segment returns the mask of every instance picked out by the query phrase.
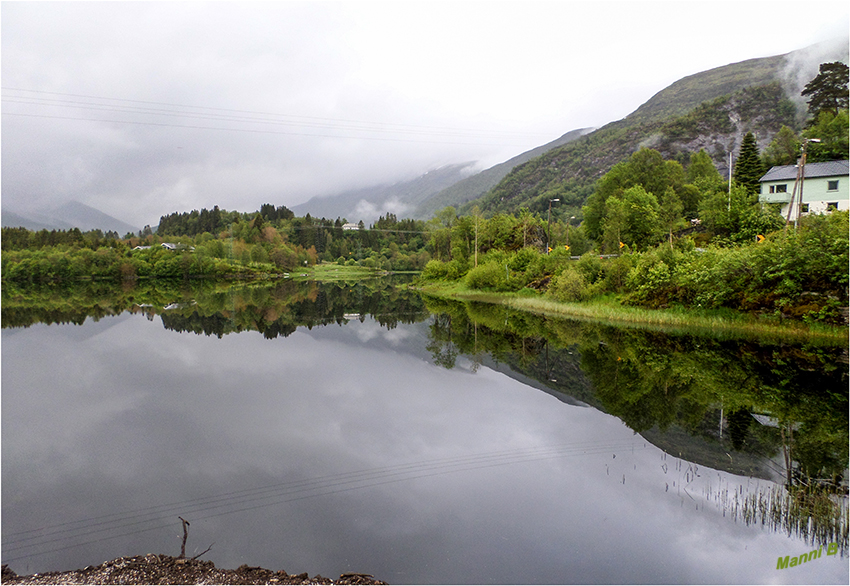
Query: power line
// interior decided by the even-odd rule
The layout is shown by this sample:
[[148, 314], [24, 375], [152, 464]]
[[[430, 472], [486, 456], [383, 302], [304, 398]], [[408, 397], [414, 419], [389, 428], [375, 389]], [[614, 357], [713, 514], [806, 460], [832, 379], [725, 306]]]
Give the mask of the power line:
[[[302, 500], [439, 475], [569, 456], [595, 455], [628, 448], [634, 449], [636, 445], [632, 440], [602, 443], [583, 442], [500, 452], [491, 452], [382, 467], [303, 480], [280, 483], [192, 500], [148, 507], [9, 534], [4, 532], [4, 538], [11, 536], [3, 545], [4, 561], [13, 561], [117, 538], [168, 528], [177, 514], [184, 516], [193, 515], [193, 520], [202, 520]], [[31, 550], [73, 539], [74, 543], [45, 550]], [[126, 529], [135, 528], [119, 535], [94, 536], [118, 529]], [[94, 537], [86, 541], [79, 541], [87, 537]], [[155, 525], [147, 527], [141, 527], [151, 523]]]
[[[316, 117], [246, 110], [219, 108], [76, 94], [71, 94], [5, 87], [5, 91], [21, 92], [25, 95], [3, 96], [3, 102], [33, 106], [91, 110], [131, 114], [189, 118], [243, 123], [281, 125], [343, 131], [434, 136], [507, 140], [539, 140], [542, 135], [516, 132], [405, 124]], [[111, 122], [169, 126], [163, 123], [69, 117], [52, 115], [35, 115], [28, 116], [103, 122]], [[173, 125], [177, 127], [184, 127], [208, 129], [222, 129], [184, 125]], [[60, 96], [62, 98], [43, 98], [39, 95]], [[27, 114], [15, 112], [9, 113], [3, 114], [22, 116]], [[333, 138], [345, 138], [333, 134]], [[230, 129], [248, 131], [252, 129]]]
[[236, 113], [310, 120], [320, 120], [337, 123], [344, 123], [367, 124], [382, 126], [393, 126], [401, 128], [412, 128], [453, 131], [460, 131], [491, 134], [512, 135], [527, 138], [534, 138], [542, 135], [537, 134], [521, 133], [509, 131], [483, 131], [479, 129], [466, 130], [453, 127], [445, 127], [362, 121], [356, 120], [285, 114], [257, 111], [177, 104], [164, 102], [137, 100], [80, 94], [75, 94], [5, 87], [1, 90], [82, 98], [131, 103], [147, 104], [180, 108], [186, 108], [214, 112], [231, 112]]
[[[429, 140], [422, 140], [367, 136], [353, 136], [313, 133], [306, 133], [240, 128], [233, 128], [192, 125], [186, 125], [109, 119], [85, 118], [67, 116], [45, 115], [3, 112], [2, 116], [13, 116], [35, 118], [68, 120], [136, 125], [140, 126], [161, 127], [181, 128], [199, 130], [213, 130], [262, 134], [285, 135], [324, 138], [341, 138], [365, 140], [393, 142], [457, 145], [477, 145], [481, 143], [451, 141]], [[500, 145], [504, 147], [513, 145]]]

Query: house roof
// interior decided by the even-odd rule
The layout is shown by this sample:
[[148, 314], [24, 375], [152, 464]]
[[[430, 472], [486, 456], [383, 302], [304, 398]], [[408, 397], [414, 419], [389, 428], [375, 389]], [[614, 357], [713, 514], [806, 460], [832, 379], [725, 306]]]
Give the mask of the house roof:
[[[850, 163], [847, 159], [846, 160], [832, 161], [806, 164], [805, 169], [805, 178], [840, 176], [846, 176], [850, 173], [848, 165]], [[765, 175], [761, 177], [760, 182], [790, 180], [795, 180], [797, 175], [797, 165], [789, 165], [787, 166], [776, 166], [771, 168]]]

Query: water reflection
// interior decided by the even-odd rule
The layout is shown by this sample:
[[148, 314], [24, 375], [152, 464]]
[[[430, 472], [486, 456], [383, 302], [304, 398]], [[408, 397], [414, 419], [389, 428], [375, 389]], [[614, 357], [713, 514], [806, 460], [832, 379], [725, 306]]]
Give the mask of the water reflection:
[[796, 345], [764, 345], [745, 340], [721, 340], [690, 335], [669, 335], [651, 331], [548, 318], [481, 303], [463, 303], [427, 298], [428, 309], [436, 313], [431, 329], [431, 349], [435, 363], [450, 368], [459, 355], [466, 354], [479, 363], [488, 359], [506, 365], [550, 390], [614, 415], [663, 450], [697, 464], [737, 474], [783, 482], [787, 491], [781, 493], [737, 495], [715, 494], [732, 513], [748, 522], [769, 522], [807, 538], [817, 547], [838, 541], [843, 555], [847, 548], [848, 377], [846, 348]]
[[21, 563], [76, 567], [142, 551], [171, 552], [180, 542], [179, 514], [193, 522], [190, 542], [221, 566], [255, 565], [329, 575], [364, 570], [395, 583], [476, 582], [847, 582], [847, 567], [807, 566], [805, 575], [776, 570], [776, 556], [802, 553], [800, 544], [839, 543], [841, 558], [847, 549], [846, 499], [807, 488], [843, 477], [847, 460], [847, 376], [841, 348], [763, 345], [752, 342], [677, 336], [550, 319], [489, 306], [424, 299], [387, 281], [328, 284], [281, 282], [232, 287], [151, 284], [111, 291], [96, 283], [64, 291], [3, 292], [3, 557], [20, 573]]
[[428, 314], [420, 297], [402, 286], [409, 278], [402, 275], [390, 278], [322, 283], [311, 281], [264, 281], [233, 284], [208, 281], [190, 282], [159, 280], [120, 285], [97, 281], [53, 286], [20, 288], [14, 284], [2, 288], [2, 328], [25, 327], [38, 323], [54, 324], [69, 323], [80, 325], [89, 317], [95, 320], [125, 312], [146, 314], [150, 320], [159, 315], [167, 329], [221, 337], [228, 334], [244, 331], [257, 331], [270, 339], [291, 334], [299, 326], [312, 327], [371, 317], [389, 329], [400, 323], [414, 323], [426, 319]]

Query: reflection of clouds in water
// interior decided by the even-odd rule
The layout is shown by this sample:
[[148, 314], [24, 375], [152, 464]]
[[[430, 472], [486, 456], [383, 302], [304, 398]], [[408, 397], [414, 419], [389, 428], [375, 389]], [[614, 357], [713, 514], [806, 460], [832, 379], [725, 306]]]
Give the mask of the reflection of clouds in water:
[[356, 334], [359, 340], [363, 342], [367, 342], [372, 340], [380, 335], [383, 328], [377, 323], [372, 321], [368, 321], [358, 325], [354, 325]]
[[408, 330], [396, 327], [398, 328], [384, 331], [383, 337], [393, 345], [399, 345], [410, 338], [412, 334]]
[[[28, 331], [3, 348], [3, 532], [31, 528], [34, 518], [43, 525], [175, 502], [199, 503], [210, 496], [226, 499], [191, 511], [190, 545], [217, 543], [207, 558], [224, 568], [246, 564], [329, 575], [363, 570], [391, 582], [681, 582], [840, 581], [847, 573], [829, 559], [795, 573], [775, 574], [776, 557], [805, 549], [797, 540], [728, 520], [709, 506], [696, 512], [691, 499], [663, 488], [672, 475], [661, 470], [663, 454], [615, 418], [589, 408], [576, 408], [484, 366], [472, 377], [465, 357], [453, 371], [434, 366], [407, 344], [424, 342], [427, 323], [388, 330], [372, 320], [297, 332], [270, 341], [252, 331], [218, 338], [171, 332], [141, 318], [125, 320], [94, 338], [67, 345], [66, 326]], [[174, 552], [180, 524], [169, 525], [179, 509], [163, 513], [162, 530], [87, 545], [89, 558], [80, 564], [74, 549], [47, 556], [39, 563], [65, 569], [144, 551]], [[540, 452], [560, 445], [561, 453]], [[702, 481], [718, 473], [706, 469]]]
[[349, 322], [346, 327], [353, 327], [357, 337], [362, 342], [369, 342], [379, 337], [396, 346], [409, 339], [412, 334], [408, 330], [398, 327], [389, 329], [375, 321], [368, 319], [362, 323], [356, 322]]

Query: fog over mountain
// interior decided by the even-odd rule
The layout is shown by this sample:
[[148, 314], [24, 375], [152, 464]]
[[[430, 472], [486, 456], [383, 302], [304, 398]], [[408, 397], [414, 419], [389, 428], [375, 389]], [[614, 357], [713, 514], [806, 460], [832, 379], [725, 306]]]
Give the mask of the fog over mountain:
[[33, 230], [67, 230], [75, 228], [85, 231], [96, 229], [115, 232], [122, 237], [129, 232], [137, 233], [141, 228], [122, 221], [91, 207], [76, 201], [69, 201], [55, 208], [43, 210], [33, 210], [19, 213], [12, 211], [3, 210], [0, 219], [3, 227], [23, 227]]
[[344, 218], [354, 222], [363, 221], [368, 224], [377, 220], [379, 216], [391, 213], [399, 217], [413, 217], [418, 206], [440, 191], [478, 172], [474, 163], [462, 163], [455, 165], [448, 165], [428, 172], [411, 180], [347, 191], [336, 195], [324, 197], [315, 197], [304, 203], [291, 208], [296, 215], [303, 216], [309, 213], [315, 217]]
[[[811, 0], [802, 11], [797, 3], [741, 1], [726, 10], [714, 3], [598, 2], [458, 2], [340, 3], [316, 2], [246, 3], [4, 3], [2, 17], [2, 209], [24, 216], [76, 201], [136, 227], [155, 225], [162, 214], [214, 206], [251, 212], [264, 203], [294, 207], [313, 198], [405, 182], [431, 171], [471, 161], [484, 170], [551, 141], [573, 129], [601, 126], [624, 117], [678, 79], [725, 64], [786, 53], [834, 37], [847, 38], [848, 7], [845, 2]], [[793, 14], [793, 35], [756, 32], [789, 30], [789, 14]]]

